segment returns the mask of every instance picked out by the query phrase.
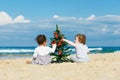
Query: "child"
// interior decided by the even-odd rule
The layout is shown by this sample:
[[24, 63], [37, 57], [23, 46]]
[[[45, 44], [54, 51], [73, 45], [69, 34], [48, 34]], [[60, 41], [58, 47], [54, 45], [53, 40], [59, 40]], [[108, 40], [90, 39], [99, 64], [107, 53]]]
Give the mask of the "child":
[[[33, 57], [32, 63], [35, 64], [42, 64], [40, 65], [50, 64], [52, 60], [50, 55], [48, 54], [53, 53], [54, 53], [54, 52], [56, 48], [56, 44], [52, 44], [52, 48], [51, 48], [47, 46], [46, 45], [47, 42], [46, 39], [45, 35], [38, 35], [36, 39], [37, 42], [39, 46], [35, 48], [34, 52]], [[26, 61], [26, 63], [29, 63], [29, 61]]]
[[71, 56], [70, 59], [75, 62], [88, 62], [89, 60], [89, 58], [87, 54], [89, 51], [89, 50], [86, 44], [86, 36], [82, 34], [77, 34], [75, 37], [75, 42], [72, 42], [66, 39], [61, 39], [66, 42], [74, 47], [75, 47], [76, 53], [76, 54]]

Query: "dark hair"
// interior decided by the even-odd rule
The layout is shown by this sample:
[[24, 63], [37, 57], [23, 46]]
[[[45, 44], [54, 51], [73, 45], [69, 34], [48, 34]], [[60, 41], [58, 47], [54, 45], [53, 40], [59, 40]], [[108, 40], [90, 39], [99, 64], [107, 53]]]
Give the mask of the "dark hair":
[[45, 41], [46, 43], [46, 36], [45, 35], [41, 35], [41, 34], [37, 36], [36, 39], [37, 43], [40, 45], [44, 43]]
[[86, 36], [83, 34], [78, 34], [74, 37], [78, 37], [79, 42], [85, 44], [86, 44]]

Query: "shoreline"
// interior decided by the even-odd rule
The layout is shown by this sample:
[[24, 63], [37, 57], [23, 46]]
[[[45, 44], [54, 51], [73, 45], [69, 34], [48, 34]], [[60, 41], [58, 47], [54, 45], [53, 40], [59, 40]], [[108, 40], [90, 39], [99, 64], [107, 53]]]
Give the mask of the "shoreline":
[[120, 57], [120, 53], [108, 53], [106, 54], [89, 54], [90, 60], [90, 62], [82, 63], [57, 63], [57, 64], [55, 63], [47, 65], [42, 65], [26, 64], [25, 62], [26, 60], [30, 60], [33, 58], [25, 58], [9, 59], [5, 59], [1, 60], [0, 58], [0, 76], [1, 74], [0, 80], [40, 80], [38, 79], [45, 80], [120, 80], [119, 73], [120, 75]]
[[[33, 54], [21, 54], [19, 53], [19, 54], [17, 54], [15, 53], [15, 54], [13, 53], [13, 54], [11, 53], [11, 54], [8, 53], [8, 55], [4, 55], [4, 52], [3, 55], [0, 55], [0, 60], [5, 60], [5, 59], [25, 59], [25, 58], [32, 58], [33, 57]], [[97, 54], [117, 54], [120, 53], [120, 51], [116, 51], [116, 52], [105, 52], [105, 53], [97, 52], [98, 53], [90, 52], [89, 55], [94, 55], [94, 54], [97, 55]], [[72, 55], [73, 53], [71, 54]], [[11, 54], [12, 54], [12, 55]], [[3, 56], [4, 55], [4, 56]]]

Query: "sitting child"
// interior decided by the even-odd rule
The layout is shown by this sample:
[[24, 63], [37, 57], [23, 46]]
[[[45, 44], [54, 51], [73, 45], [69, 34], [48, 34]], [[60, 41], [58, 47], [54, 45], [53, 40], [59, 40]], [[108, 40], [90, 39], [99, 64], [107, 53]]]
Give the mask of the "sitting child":
[[[33, 56], [32, 64], [39, 64], [43, 65], [50, 64], [52, 61], [52, 59], [50, 55], [48, 54], [53, 53], [54, 53], [56, 48], [56, 44], [54, 44], [56, 43], [52, 44], [52, 48], [51, 48], [47, 46], [46, 45], [47, 41], [45, 35], [38, 35], [36, 39], [37, 42], [39, 46], [35, 48]], [[27, 61], [25, 62], [28, 64], [31, 62]]]
[[71, 56], [70, 59], [75, 62], [88, 62], [89, 60], [89, 58], [87, 54], [88, 54], [89, 50], [86, 44], [86, 36], [82, 34], [77, 34], [75, 37], [75, 42], [72, 42], [66, 39], [61, 39], [66, 42], [72, 46], [75, 47], [76, 53], [76, 54]]

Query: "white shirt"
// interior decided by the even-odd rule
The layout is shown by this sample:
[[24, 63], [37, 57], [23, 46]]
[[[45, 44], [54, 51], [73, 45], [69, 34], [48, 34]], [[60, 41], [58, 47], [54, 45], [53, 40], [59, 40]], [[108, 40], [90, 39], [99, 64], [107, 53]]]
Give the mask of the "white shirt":
[[38, 55], [43, 56], [47, 55], [51, 53], [54, 53], [56, 48], [56, 44], [53, 44], [53, 47], [51, 48], [47, 46], [39, 46], [35, 48], [34, 52], [33, 57], [37, 57]]
[[88, 45], [84, 45], [80, 43], [75, 43], [76, 54], [78, 58], [88, 58], [87, 52], [88, 54], [89, 50], [87, 46]]
[[80, 58], [88, 58], [87, 52], [88, 54], [89, 50], [87, 46], [88, 45], [81, 44], [83, 43], [73, 43], [73, 42], [66, 39], [62, 39], [71, 45], [75, 47], [77, 57]]

